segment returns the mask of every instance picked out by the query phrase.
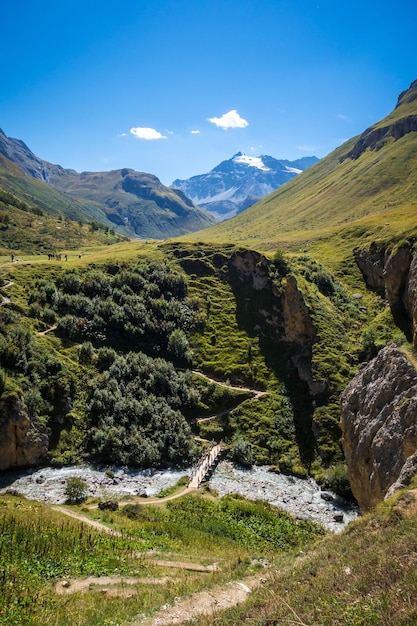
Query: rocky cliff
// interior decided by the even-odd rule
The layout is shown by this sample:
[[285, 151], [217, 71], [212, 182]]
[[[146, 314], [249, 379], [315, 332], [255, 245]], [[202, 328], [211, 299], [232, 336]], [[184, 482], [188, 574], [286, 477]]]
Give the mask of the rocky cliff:
[[402, 310], [408, 316], [412, 330], [413, 342], [414, 347], [417, 348], [417, 252], [411, 243], [407, 243], [393, 251], [373, 245], [369, 248], [354, 251], [356, 261], [363, 275], [366, 284], [386, 298], [389, 304], [394, 311]]
[[297, 371], [300, 379], [307, 384], [311, 397], [323, 392], [323, 382], [313, 380], [311, 368], [312, 347], [316, 340], [316, 331], [302, 293], [298, 287], [296, 278], [291, 275], [280, 275], [276, 267], [258, 252], [246, 250], [234, 253], [229, 262], [229, 277], [235, 293], [238, 306], [238, 317], [249, 333], [255, 332], [272, 347], [285, 352]]
[[11, 395], [0, 401], [0, 426], [1, 430], [0, 445], [0, 470], [37, 465], [47, 454], [49, 442], [49, 436], [47, 430], [41, 426], [33, 423], [28, 413], [24, 403], [17, 395]]
[[347, 387], [341, 397], [341, 414], [342, 440], [352, 491], [363, 511], [370, 510], [395, 488], [407, 482], [417, 472], [417, 373], [413, 365], [395, 345], [391, 344], [380, 351], [378, 355], [363, 368]]
[[390, 137], [393, 137], [395, 141], [401, 138], [408, 133], [417, 131], [417, 115], [409, 115], [389, 125], [383, 127], [367, 129], [360, 137], [352, 149], [340, 159], [342, 161], [348, 158], [355, 160], [359, 158], [365, 150], [369, 149], [374, 151], [382, 148]]

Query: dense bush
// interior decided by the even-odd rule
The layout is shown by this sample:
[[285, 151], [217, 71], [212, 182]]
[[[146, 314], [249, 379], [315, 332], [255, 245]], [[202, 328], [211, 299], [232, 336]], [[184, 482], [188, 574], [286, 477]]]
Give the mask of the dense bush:
[[119, 347], [144, 351], [150, 354], [165, 356], [186, 363], [190, 362], [192, 356], [187, 337], [197, 322], [196, 304], [187, 297], [186, 277], [167, 262], [147, 262], [143, 262], [131, 267], [112, 266], [110, 274], [96, 268], [82, 273], [74, 270], [67, 271], [54, 282], [43, 280], [38, 281], [37, 289], [30, 297], [30, 315], [54, 322], [58, 315], [58, 334], [75, 341], [86, 340], [113, 345]]
[[130, 353], [125, 356], [116, 356], [108, 370], [95, 377], [90, 386], [88, 412], [91, 423], [91, 448], [93, 453], [100, 455], [113, 462], [137, 466], [154, 466], [166, 462], [177, 465], [189, 462], [193, 456], [190, 428], [182, 412], [191, 406], [197, 405], [199, 398], [188, 373], [177, 372], [171, 364], [162, 359], [153, 359], [141, 353]]

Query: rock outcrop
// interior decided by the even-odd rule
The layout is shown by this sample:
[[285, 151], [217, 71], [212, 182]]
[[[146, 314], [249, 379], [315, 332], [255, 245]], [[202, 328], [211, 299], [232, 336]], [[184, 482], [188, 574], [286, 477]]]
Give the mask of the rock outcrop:
[[407, 246], [401, 247], [393, 252], [387, 251], [385, 248], [379, 249], [373, 244], [369, 249], [358, 249], [354, 251], [355, 260], [362, 274], [367, 285], [385, 297], [391, 306], [397, 305], [401, 300], [406, 287], [412, 256], [412, 250]]
[[[365, 130], [359, 137], [352, 149], [340, 158], [341, 162], [347, 159], [357, 160], [367, 149], [374, 151], [380, 150], [386, 143], [388, 139], [392, 138], [396, 141], [411, 132], [417, 132], [417, 115], [411, 114], [396, 119], [397, 115], [387, 117], [385, 126], [372, 126]], [[417, 99], [417, 80], [411, 83], [410, 87], [399, 95], [395, 111]]]
[[280, 277], [276, 269], [263, 255], [254, 251], [240, 251], [233, 254], [229, 262], [229, 274], [238, 305], [238, 317], [250, 333], [254, 332], [273, 346], [285, 351], [289, 359], [296, 368], [300, 379], [307, 384], [311, 397], [324, 392], [325, 382], [313, 380], [311, 368], [312, 348], [316, 340], [316, 331], [302, 293], [298, 287], [296, 278], [291, 275]]
[[382, 148], [388, 138], [392, 137], [396, 140], [411, 132], [417, 132], [417, 115], [410, 115], [396, 121], [391, 124], [384, 127], [372, 128], [368, 128], [360, 137], [351, 150], [340, 159], [342, 161], [348, 158], [354, 160], [358, 159], [367, 149], [373, 150], [377, 150]]
[[3, 470], [36, 465], [46, 456], [48, 450], [49, 440], [49, 435], [46, 428], [34, 423], [29, 416], [26, 406], [22, 400], [16, 395], [12, 395], [0, 401], [0, 470]]
[[402, 299], [406, 311], [412, 322], [413, 344], [415, 349], [417, 346], [417, 255], [415, 252], [410, 263], [407, 279]]
[[417, 465], [417, 372], [412, 364], [393, 343], [386, 347], [358, 373], [341, 395], [341, 414], [342, 440], [352, 491], [362, 511], [369, 511], [397, 486], [405, 484], [414, 475]]
[[367, 285], [385, 297], [392, 309], [402, 309], [409, 318], [412, 326], [413, 344], [417, 349], [417, 252], [410, 243], [398, 248], [391, 252], [383, 248], [379, 249], [374, 245], [367, 249], [354, 250], [355, 259]]

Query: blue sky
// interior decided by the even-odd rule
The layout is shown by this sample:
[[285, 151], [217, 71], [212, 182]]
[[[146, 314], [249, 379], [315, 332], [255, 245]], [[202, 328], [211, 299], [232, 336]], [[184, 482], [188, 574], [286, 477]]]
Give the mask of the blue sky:
[[2, 65], [0, 88], [0, 126], [8, 136], [21, 139], [41, 158], [78, 171], [100, 171], [127, 167], [156, 174], [165, 184], [208, 171], [240, 150], [253, 157], [263, 154], [292, 160], [308, 155], [324, 156], [337, 146], [388, 114], [394, 108], [398, 95], [417, 78], [417, 3], [413, 0], [395, 2], [315, 0], [124, 0], [118, 3], [92, 0], [65, 2], [25, 0], [5, 3], [0, 12]]

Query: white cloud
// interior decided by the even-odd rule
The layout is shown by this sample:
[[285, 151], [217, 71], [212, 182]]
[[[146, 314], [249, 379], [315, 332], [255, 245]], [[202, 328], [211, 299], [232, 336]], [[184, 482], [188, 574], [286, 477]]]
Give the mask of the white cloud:
[[191, 130], [191, 134], [195, 134], [194, 135], [200, 134], [200, 130]]
[[225, 130], [231, 128], [244, 128], [249, 125], [248, 121], [244, 119], [238, 114], [237, 110], [232, 110], [222, 115], [220, 118], [215, 117], [211, 118], [207, 118], [209, 122]]
[[337, 114], [337, 118], [338, 118], [344, 121], [351, 121], [351, 118], [349, 116], [342, 114]]
[[167, 137], [163, 135], [158, 131], [156, 129], [143, 127], [130, 128], [130, 133], [139, 139], [150, 140], [166, 139]]

